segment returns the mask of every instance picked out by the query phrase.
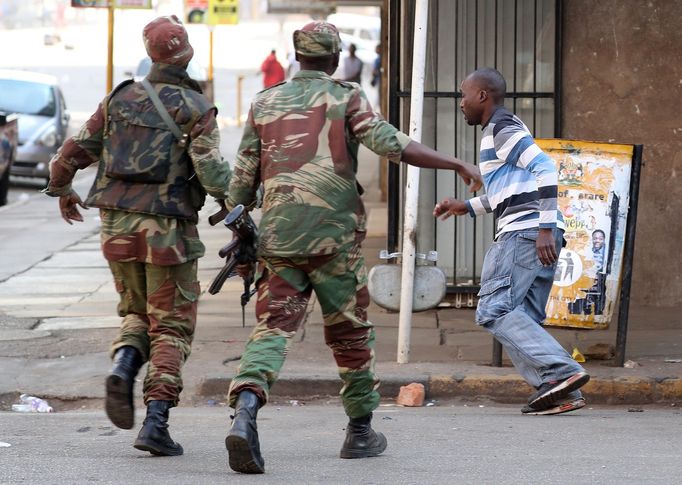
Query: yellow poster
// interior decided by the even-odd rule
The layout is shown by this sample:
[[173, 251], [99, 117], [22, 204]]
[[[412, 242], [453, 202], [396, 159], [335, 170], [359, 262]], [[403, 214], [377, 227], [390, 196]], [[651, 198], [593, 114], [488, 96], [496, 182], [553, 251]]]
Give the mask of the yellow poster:
[[152, 9], [152, 0], [115, 0], [115, 8], [126, 9]]
[[537, 144], [555, 161], [558, 171], [558, 205], [564, 217], [566, 246], [560, 253], [552, 290], [546, 308], [546, 325], [581, 328], [607, 328], [612, 317], [620, 286], [627, 215], [629, 204], [630, 178], [634, 146], [613, 144], [553, 139], [537, 139]]
[[237, 24], [238, 22], [238, 10], [239, 0], [209, 0], [207, 22], [210, 25]]
[[[152, 0], [114, 0], [114, 8], [126, 9], [130, 8], [135, 9], [152, 9]], [[71, 0], [71, 6], [79, 8], [83, 7], [104, 8], [108, 8], [110, 4], [110, 0]]]

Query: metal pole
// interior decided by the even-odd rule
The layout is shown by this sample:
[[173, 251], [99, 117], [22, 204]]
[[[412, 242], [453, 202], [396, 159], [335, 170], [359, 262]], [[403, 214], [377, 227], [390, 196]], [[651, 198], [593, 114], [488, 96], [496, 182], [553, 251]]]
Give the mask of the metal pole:
[[630, 196], [625, 239], [622, 283], [620, 295], [620, 303], [616, 343], [615, 365], [621, 368], [624, 364], [629, 312], [630, 295], [632, 276], [638, 201], [642, 159], [643, 145], [635, 145], [633, 157], [633, 161], [630, 186]]
[[503, 348], [501, 344], [498, 340], [493, 337], [492, 340], [493, 344], [492, 349], [492, 367], [502, 367], [502, 356]]
[[214, 76], [214, 66], [213, 62], [214, 54], [214, 27], [209, 25], [209, 55], [208, 74], [207, 72], [208, 77], [208, 81], [212, 83]]
[[106, 91], [107, 94], [111, 92], [113, 88], [113, 59], [114, 37], [114, 2], [110, 1], [108, 8], [108, 39], [107, 62]]
[[237, 109], [236, 118], [236, 123], [238, 127], [242, 126], [241, 118], [242, 106], [242, 84], [244, 79], [244, 75], [238, 75], [237, 79], [237, 83], [236, 96], [237, 96], [236, 103], [236, 111]]
[[[416, 237], [420, 168], [410, 165], [407, 173], [405, 211], [402, 252], [402, 271], [397, 363], [408, 363], [410, 345], [416, 248]], [[415, 19], [411, 95], [409, 133], [410, 137], [417, 142], [421, 141], [426, 51], [428, 15], [428, 0], [417, 0], [415, 8]]]
[[[401, 31], [402, 7], [400, 0], [389, 0], [389, 40], [387, 48], [388, 58], [388, 101], [387, 106], [389, 122], [395, 126], [400, 126], [401, 122], [400, 113], [400, 101], [398, 93], [401, 87], [399, 80], [400, 74]], [[400, 201], [400, 168], [398, 164], [388, 163], [388, 231], [386, 244], [389, 253], [395, 252], [398, 245]]]

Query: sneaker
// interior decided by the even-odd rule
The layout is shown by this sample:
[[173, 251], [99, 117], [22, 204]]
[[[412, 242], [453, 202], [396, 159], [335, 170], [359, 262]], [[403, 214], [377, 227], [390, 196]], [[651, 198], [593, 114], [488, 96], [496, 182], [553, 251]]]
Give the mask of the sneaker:
[[530, 398], [528, 402], [528, 407], [537, 410], [547, 409], [560, 400], [565, 398], [573, 391], [578, 389], [588, 382], [590, 377], [586, 372], [581, 371], [561, 381], [551, 381], [547, 383], [543, 383], [538, 389]]
[[548, 408], [541, 410], [536, 410], [527, 405], [521, 409], [521, 412], [526, 415], [555, 415], [577, 410], [585, 406], [586, 402], [582, 396], [577, 398], [570, 398], [556, 403]]

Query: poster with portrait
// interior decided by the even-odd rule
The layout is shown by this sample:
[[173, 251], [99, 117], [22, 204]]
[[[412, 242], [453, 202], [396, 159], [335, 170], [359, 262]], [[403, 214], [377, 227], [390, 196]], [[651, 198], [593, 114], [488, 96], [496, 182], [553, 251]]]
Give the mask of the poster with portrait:
[[564, 217], [566, 246], [560, 253], [552, 289], [546, 309], [547, 316], [546, 324], [552, 326], [601, 329], [608, 328], [619, 293], [622, 269], [634, 145], [626, 145], [554, 139], [537, 139], [537, 143], [555, 161], [558, 171], [558, 204]]

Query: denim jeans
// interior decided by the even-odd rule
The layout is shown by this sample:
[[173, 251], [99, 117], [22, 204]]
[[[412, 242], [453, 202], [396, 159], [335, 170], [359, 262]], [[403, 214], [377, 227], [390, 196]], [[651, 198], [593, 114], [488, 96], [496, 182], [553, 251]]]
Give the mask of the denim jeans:
[[[546, 382], [565, 379], [583, 369], [554, 338], [541, 325], [545, 318], [545, 308], [553, 282], [556, 264], [544, 267], [537, 256], [536, 244], [538, 228], [503, 233], [490, 247], [484, 259], [476, 318], [476, 322], [490, 332], [502, 345], [515, 367], [528, 384], [536, 388]], [[562, 249], [563, 231], [554, 229], [557, 253]], [[575, 397], [580, 395], [577, 391], [570, 396]]]

